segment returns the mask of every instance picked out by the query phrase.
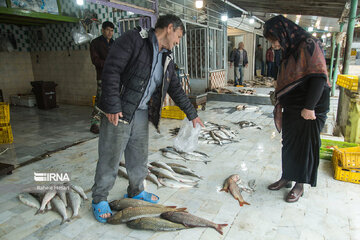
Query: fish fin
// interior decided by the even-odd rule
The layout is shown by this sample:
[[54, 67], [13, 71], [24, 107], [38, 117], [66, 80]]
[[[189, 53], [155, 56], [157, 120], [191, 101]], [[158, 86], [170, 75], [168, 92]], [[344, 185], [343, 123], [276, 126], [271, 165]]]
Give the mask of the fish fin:
[[36, 213], [35, 214], [35, 215], [42, 214], [46, 211], [44, 210], [38, 209]]
[[177, 208], [176, 211], [179, 212], [186, 212], [187, 208]]
[[241, 207], [244, 205], [251, 205], [245, 201], [240, 201], [238, 198], [239, 203]]
[[168, 208], [177, 208], [177, 206], [165, 206]]
[[76, 219], [81, 219], [81, 216], [79, 215], [75, 216], [73, 216], [70, 218], [71, 220]]
[[220, 192], [223, 191], [225, 191], [227, 194], [229, 190], [228, 189], [224, 189], [224, 188], [220, 190]]
[[68, 222], [72, 221], [68, 218], [63, 220], [62, 221], [60, 225], [65, 224], [63, 223]]
[[216, 224], [216, 228], [215, 226], [216, 231], [218, 231], [222, 236], [223, 234], [222, 228], [229, 225], [227, 224]]
[[197, 182], [197, 184], [192, 187], [196, 188], [199, 188], [199, 184]]

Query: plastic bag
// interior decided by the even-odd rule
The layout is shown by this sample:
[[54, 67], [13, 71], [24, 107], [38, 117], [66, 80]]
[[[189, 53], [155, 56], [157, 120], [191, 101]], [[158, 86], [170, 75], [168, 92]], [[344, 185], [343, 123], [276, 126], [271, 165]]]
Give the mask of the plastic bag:
[[201, 129], [201, 127], [198, 123], [195, 129], [193, 126], [193, 123], [186, 118], [182, 121], [182, 125], [177, 136], [176, 137], [174, 141], [174, 148], [175, 148], [180, 151], [187, 152], [191, 152], [195, 150], [197, 148], [198, 144], [198, 139]]
[[75, 27], [71, 30], [71, 34], [74, 40], [75, 44], [79, 45], [82, 44], [89, 42], [91, 39], [91, 37], [86, 33], [85, 29], [81, 23], [79, 23], [78, 27]]
[[91, 37], [91, 41], [92, 40], [99, 36], [99, 31], [98, 26], [96, 22], [92, 22], [90, 31], [89, 36]]

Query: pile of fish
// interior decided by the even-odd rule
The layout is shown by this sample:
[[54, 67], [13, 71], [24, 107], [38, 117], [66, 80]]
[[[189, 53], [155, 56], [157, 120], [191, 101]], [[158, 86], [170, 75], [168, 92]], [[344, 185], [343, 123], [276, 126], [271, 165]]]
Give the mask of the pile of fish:
[[189, 161], [202, 162], [206, 164], [212, 161], [208, 160], [209, 158], [209, 156], [208, 155], [204, 153], [199, 151], [187, 152], [180, 151], [173, 147], [169, 146], [168, 147], [160, 149], [160, 152], [161, 150], [163, 156], [170, 159], [178, 160]]
[[224, 94], [234, 94], [235, 92], [229, 89], [223, 88], [215, 88], [211, 90], [213, 91], [211, 92], [214, 92]]
[[[232, 143], [238, 142], [237, 137], [235, 132], [231, 130], [231, 128], [227, 126], [214, 123], [210, 122], [204, 122], [204, 126], [201, 130], [199, 137], [201, 143], [214, 144], [222, 145]], [[174, 136], [178, 135], [179, 129], [180, 128], [173, 128], [175, 129], [170, 129], [170, 133]], [[172, 155], [168, 154], [166, 154], [171, 156], [167, 158], [169, 158], [173, 157]], [[195, 151], [192, 153], [200, 153]], [[177, 159], [175, 157], [171, 159]], [[163, 154], [166, 158], [167, 156]], [[173, 150], [176, 151], [176, 149]]]
[[244, 204], [249, 205], [243, 198], [240, 191], [244, 191], [250, 193], [255, 192], [255, 180], [250, 180], [247, 187], [242, 182], [238, 174], [234, 174], [230, 176], [224, 181], [223, 187], [220, 191], [230, 192], [235, 199], [239, 201], [240, 206], [243, 206]]
[[[50, 190], [43, 191], [36, 188], [25, 189], [24, 191], [18, 195], [19, 200], [23, 203], [28, 206], [33, 207], [38, 209], [35, 214], [42, 214], [50, 210], [55, 210], [62, 216], [62, 220], [61, 225], [65, 222], [69, 222], [72, 218], [79, 218], [79, 212], [82, 200], [81, 199], [87, 200], [88, 199], [83, 189], [79, 186], [74, 185], [69, 183], [65, 183], [62, 185], [51, 185], [46, 188]], [[73, 212], [71, 218], [68, 217], [66, 209], [69, 205]]]
[[[148, 166], [148, 174], [146, 180], [150, 181], [159, 187], [163, 186], [173, 188], [191, 188], [198, 187], [198, 181], [203, 178], [197, 175], [194, 171], [186, 167], [186, 166], [175, 163], [166, 163], [159, 161], [151, 162]], [[121, 161], [118, 172], [118, 175], [127, 179], [129, 178], [126, 171], [125, 164]]]
[[233, 124], [239, 125], [241, 129], [246, 128], [254, 128], [262, 130], [260, 129], [262, 129], [261, 126], [259, 126], [253, 122], [249, 121], [241, 121]]
[[247, 85], [253, 87], [274, 87], [274, 79], [271, 77], [260, 76], [256, 76], [254, 80], [247, 81]]
[[128, 227], [135, 229], [158, 231], [172, 231], [186, 229], [196, 227], [209, 227], [213, 228], [221, 234], [223, 235], [222, 228], [228, 225], [226, 224], [217, 224], [202, 218], [193, 215], [187, 212], [185, 208], [178, 208], [175, 206], [166, 206], [159, 204], [154, 204], [144, 201], [126, 198], [128, 199], [113, 200], [115, 201], [110, 202], [110, 208], [117, 212], [107, 219], [107, 223], [112, 224], [117, 224], [126, 223]]
[[253, 95], [257, 92], [253, 89], [241, 89], [237, 91], [240, 93], [246, 95]]

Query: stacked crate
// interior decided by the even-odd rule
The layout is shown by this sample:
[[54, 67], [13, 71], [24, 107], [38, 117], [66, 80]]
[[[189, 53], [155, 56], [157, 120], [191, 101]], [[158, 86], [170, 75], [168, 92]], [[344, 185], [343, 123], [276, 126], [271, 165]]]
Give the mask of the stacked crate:
[[334, 169], [334, 178], [338, 180], [355, 183], [360, 184], [360, 147], [340, 148], [339, 148], [335, 146], [334, 149], [332, 161], [333, 161]]
[[4, 102], [0, 102], [0, 144], [11, 143], [13, 142], [13, 136], [11, 127], [10, 122], [10, 117], [9, 104]]

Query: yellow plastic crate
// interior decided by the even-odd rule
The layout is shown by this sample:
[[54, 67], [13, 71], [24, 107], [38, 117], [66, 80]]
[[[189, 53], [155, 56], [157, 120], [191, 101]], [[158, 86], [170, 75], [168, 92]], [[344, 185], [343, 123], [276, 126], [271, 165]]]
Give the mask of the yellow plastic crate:
[[13, 143], [13, 136], [11, 126], [10, 124], [0, 124], [0, 144], [11, 143]]
[[360, 184], [360, 168], [344, 168], [338, 165], [337, 162], [338, 161], [333, 161], [334, 169], [334, 178], [337, 180], [354, 183], [359, 184]]
[[338, 75], [337, 82], [336, 82], [339, 86], [343, 87], [352, 91], [357, 91], [358, 87], [358, 76], [352, 75]]
[[4, 102], [0, 102], [0, 124], [8, 124], [10, 121], [10, 117], [9, 104]]
[[169, 118], [183, 120], [186, 116], [186, 114], [177, 106], [167, 106], [162, 108], [161, 117], [164, 118]]
[[332, 158], [335, 163], [341, 167], [348, 168], [360, 168], [360, 147], [339, 148], [336, 146], [334, 146], [333, 157], [334, 158]]

